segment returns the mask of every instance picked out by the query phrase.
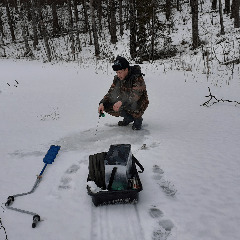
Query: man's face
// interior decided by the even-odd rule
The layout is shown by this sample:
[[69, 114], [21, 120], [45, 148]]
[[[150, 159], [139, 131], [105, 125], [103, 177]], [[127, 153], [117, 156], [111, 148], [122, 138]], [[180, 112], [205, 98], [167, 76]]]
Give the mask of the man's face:
[[127, 68], [125, 69], [124, 69], [116, 71], [118, 78], [121, 80], [125, 79], [125, 78], [128, 74], [128, 68]]

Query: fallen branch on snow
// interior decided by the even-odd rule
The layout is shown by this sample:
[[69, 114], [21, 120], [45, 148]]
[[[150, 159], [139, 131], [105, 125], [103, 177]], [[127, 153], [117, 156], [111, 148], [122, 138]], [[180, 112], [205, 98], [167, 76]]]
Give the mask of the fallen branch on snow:
[[5, 236], [5, 240], [9, 240], [8, 239], [5, 227], [3, 225], [1, 218], [0, 219], [0, 229], [3, 229]]
[[222, 65], [236, 64], [239, 64], [240, 63], [240, 59], [232, 59], [234, 60], [227, 61], [222, 63]]
[[[212, 95], [210, 88], [208, 86], [209, 91], [209, 95], [204, 97], [209, 97], [210, 99], [201, 105], [199, 106], [204, 106], [209, 107], [216, 103], [223, 102], [235, 103], [235, 107], [236, 106], [239, 104], [240, 106], [240, 102], [228, 100], [220, 99], [220, 100], [215, 97], [217, 96]], [[213, 100], [213, 101], [210, 105], [211, 100]]]

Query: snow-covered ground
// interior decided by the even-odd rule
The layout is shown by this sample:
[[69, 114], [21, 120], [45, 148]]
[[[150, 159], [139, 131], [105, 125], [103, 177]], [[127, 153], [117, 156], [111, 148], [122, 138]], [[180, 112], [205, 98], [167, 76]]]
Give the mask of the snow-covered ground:
[[[0, 149], [0, 202], [5, 203], [8, 196], [30, 191], [44, 164], [42, 160], [51, 144], [60, 145], [61, 149], [54, 163], [48, 166], [38, 187], [34, 193], [23, 197], [16, 198], [13, 207], [35, 212], [41, 216], [42, 220], [36, 228], [32, 229], [32, 216], [9, 210], [2, 204], [0, 210], [0, 219], [5, 230], [0, 226], [0, 239], [5, 239], [5, 231], [9, 240], [40, 240], [44, 239], [53, 240], [116, 240], [144, 239], [165, 240], [235, 240], [239, 238], [240, 210], [239, 198], [240, 194], [240, 159], [240, 129], [239, 125], [240, 113], [240, 106], [232, 103], [218, 103], [208, 108], [201, 106], [207, 100], [209, 86], [213, 95], [219, 98], [240, 101], [239, 68], [236, 67], [230, 82], [228, 75], [220, 79], [217, 70], [208, 78], [200, 66], [204, 66], [201, 57], [197, 55], [190, 60], [184, 59], [192, 67], [191, 71], [179, 70], [169, 62], [163, 65], [147, 64], [142, 66], [149, 96], [150, 104], [144, 115], [143, 129], [139, 131], [132, 131], [131, 127], [117, 127], [118, 119], [107, 115], [98, 122], [97, 105], [110, 86], [113, 78], [112, 66], [102, 62], [97, 63], [99, 67], [74, 63], [60, 63], [52, 64], [20, 60], [0, 60], [0, 134], [1, 138]], [[95, 207], [87, 194], [86, 185], [88, 170], [88, 155], [108, 150], [110, 145], [116, 143], [130, 143], [134, 154], [146, 169], [140, 176], [144, 189], [139, 195], [139, 202], [135, 205], [114, 205]], [[142, 149], [143, 143], [147, 146]]]

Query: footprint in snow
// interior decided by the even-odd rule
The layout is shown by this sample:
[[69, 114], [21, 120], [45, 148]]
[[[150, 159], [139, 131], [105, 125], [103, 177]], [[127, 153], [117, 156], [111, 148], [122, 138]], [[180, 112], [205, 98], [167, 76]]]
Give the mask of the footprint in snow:
[[[173, 227], [174, 229], [174, 225], [172, 221], [168, 219], [161, 219], [163, 216], [164, 215], [162, 211], [155, 206], [154, 206], [149, 209], [149, 213], [152, 218], [156, 219], [156, 222], [153, 233], [152, 234], [152, 240], [167, 240], [167, 239], [170, 235], [172, 232]], [[159, 219], [160, 217], [160, 221]]]
[[158, 183], [162, 189], [166, 194], [167, 195], [173, 197], [174, 197], [177, 191], [175, 188], [175, 187], [170, 181], [166, 181], [165, 180], [161, 181], [160, 183]]
[[68, 168], [65, 173], [70, 174], [76, 173], [79, 169], [81, 167], [75, 164], [74, 164]]
[[59, 189], [70, 189], [71, 187], [69, 183], [73, 180], [69, 177], [62, 177], [60, 182]]
[[164, 172], [158, 165], [154, 165], [153, 168], [153, 173], [160, 174], [162, 175]]
[[154, 175], [153, 174], [153, 179], [157, 180], [161, 180], [163, 176], [164, 172], [158, 165], [154, 165], [153, 167], [153, 171]]
[[153, 173], [154, 173], [152, 178], [157, 181], [158, 185], [159, 185], [166, 195], [173, 197], [174, 197], [177, 191], [175, 188], [175, 187], [171, 182], [164, 179], [164, 172], [158, 165], [154, 165], [153, 168]]
[[152, 218], [158, 218], [163, 216], [163, 212], [159, 209], [155, 207], [153, 207], [149, 209], [149, 213]]
[[171, 231], [174, 226], [174, 225], [171, 220], [165, 219], [167, 220], [163, 220], [159, 221], [159, 226], [160, 226], [167, 231]]
[[167, 240], [168, 238], [171, 234], [172, 230], [174, 227], [174, 225], [171, 220], [161, 220], [158, 222], [158, 226], [155, 229], [152, 235], [152, 240]]
[[72, 178], [68, 176], [75, 173], [80, 169], [80, 166], [75, 164], [72, 165], [64, 172], [69, 175], [67, 176], [63, 176], [60, 181], [60, 184], [58, 188], [61, 189], [69, 189], [71, 188], [71, 184], [70, 184], [72, 180]]

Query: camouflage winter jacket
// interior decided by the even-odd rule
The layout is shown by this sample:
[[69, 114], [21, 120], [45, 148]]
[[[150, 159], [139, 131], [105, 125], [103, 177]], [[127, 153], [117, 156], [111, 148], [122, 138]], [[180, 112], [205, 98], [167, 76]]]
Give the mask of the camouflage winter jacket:
[[119, 116], [119, 112], [114, 112], [112, 108], [115, 103], [119, 101], [123, 103], [120, 111], [123, 109], [136, 118], [141, 117], [146, 109], [149, 103], [145, 82], [143, 78], [143, 74], [141, 73], [141, 69], [139, 65], [134, 65], [129, 68], [129, 72], [125, 79], [121, 80], [116, 76], [115, 76], [112, 84], [108, 92], [101, 101], [100, 103], [103, 103], [106, 112], [114, 116]]

